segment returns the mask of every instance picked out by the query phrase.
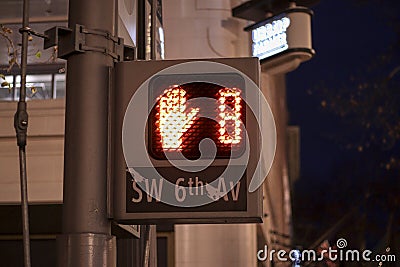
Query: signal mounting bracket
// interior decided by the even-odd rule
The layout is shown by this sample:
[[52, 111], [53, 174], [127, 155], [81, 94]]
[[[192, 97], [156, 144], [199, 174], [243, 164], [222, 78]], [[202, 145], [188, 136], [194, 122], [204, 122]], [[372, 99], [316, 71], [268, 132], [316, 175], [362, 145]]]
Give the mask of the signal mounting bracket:
[[[119, 62], [124, 60], [124, 54], [132, 54], [132, 47], [124, 46], [123, 38], [113, 36], [110, 32], [101, 30], [89, 29], [84, 26], [85, 25], [76, 24], [74, 28], [61, 27], [57, 26], [45, 31], [46, 38], [44, 44], [45, 49], [55, 46], [58, 46], [58, 58], [67, 59], [69, 55], [76, 53], [93, 52], [97, 52], [105, 54], [113, 58], [114, 62]], [[100, 43], [104, 46], [95, 45]]]

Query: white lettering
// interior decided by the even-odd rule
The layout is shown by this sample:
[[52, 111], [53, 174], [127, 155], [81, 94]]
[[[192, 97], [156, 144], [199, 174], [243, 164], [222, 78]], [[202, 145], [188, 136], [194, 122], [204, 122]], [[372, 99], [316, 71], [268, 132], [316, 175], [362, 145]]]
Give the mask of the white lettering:
[[[178, 185], [182, 182], [184, 182], [184, 178], [178, 178], [175, 185], [175, 196], [177, 201], [182, 202], [185, 200], [186, 196], [186, 191], [184, 186], [182, 186]], [[179, 193], [181, 193], [181, 196], [179, 196]]]
[[335, 250], [330, 247], [329, 247], [328, 251], [329, 259], [333, 261], [336, 261], [338, 257], [337, 252], [337, 250]]
[[132, 183], [132, 187], [134, 191], [138, 194], [138, 197], [136, 198], [133, 197], [131, 202], [138, 203], [142, 201], [142, 195], [143, 195], [141, 190], [138, 188], [135, 180], [133, 180]]
[[237, 183], [236, 191], [235, 193], [234, 184], [233, 182], [230, 182], [230, 186], [232, 189], [231, 188], [231, 193], [233, 201], [237, 201], [238, 200], [240, 187], [240, 182]]
[[[225, 181], [223, 177], [220, 177], [218, 183], [218, 191], [217, 191], [219, 195], [218, 200], [222, 195], [224, 199], [226, 201], [228, 201], [229, 200], [227, 195], [227, 191]], [[222, 188], [222, 192], [221, 190]]]
[[272, 249], [269, 254], [269, 256], [270, 260], [274, 259], [274, 252], [275, 254], [276, 250]]
[[159, 179], [159, 183], [158, 190], [157, 189], [157, 179], [152, 179], [151, 186], [149, 186], [149, 184], [148, 179], [145, 180], [146, 192], [150, 192], [150, 194], [147, 194], [147, 200], [148, 202], [152, 202], [152, 197], [153, 195], [156, 200], [156, 202], [160, 202], [161, 198], [162, 189], [163, 183], [163, 179]]
[[287, 260], [286, 256], [285, 258], [286, 252], [285, 250], [279, 250], [277, 254], [277, 259], [280, 261], [287, 261]]
[[196, 195], [199, 195], [199, 191], [198, 193], [199, 190], [198, 190], [200, 186], [201, 192], [200, 194], [203, 195], [204, 193], [203, 186], [203, 182], [198, 180], [200, 179], [197, 177], [195, 177], [196, 189]]
[[253, 55], [262, 59], [266, 58], [283, 51], [288, 48], [288, 44], [286, 32], [287, 29], [290, 25], [290, 19], [287, 17], [283, 17], [283, 18], [276, 20], [261, 26], [257, 28], [252, 30], [253, 50]]
[[[197, 196], [206, 194], [215, 201], [218, 201], [222, 197], [226, 202], [231, 201], [237, 202], [239, 199], [241, 182], [240, 181], [235, 185], [233, 181], [229, 181], [229, 191], [228, 191], [226, 182], [223, 177], [218, 177], [218, 185], [214, 187], [206, 182], [201, 181], [199, 177], [191, 178], [185, 178], [181, 177], [176, 180], [175, 187], [175, 197], [178, 202], [184, 202], [187, 196]], [[146, 192], [147, 202], [151, 202], [154, 200], [159, 203], [161, 200], [164, 179], [149, 179], [143, 178], [142, 182], [144, 187], [143, 190], [136, 180], [132, 180], [133, 197], [130, 199], [134, 204], [143, 201], [144, 196], [144, 192]], [[185, 185], [187, 182], [188, 186]], [[230, 194], [231, 199], [229, 197]]]
[[[265, 245], [263, 251], [262, 249], [257, 252], [257, 259], [260, 261], [265, 261], [267, 258], [267, 252], [268, 250], [267, 245]], [[264, 256], [263, 257], [260, 255], [264, 254]]]
[[363, 250], [362, 257], [364, 261], [369, 261], [371, 260], [369, 256], [372, 254], [372, 251], [368, 250], [365, 250], [364, 252]]
[[193, 196], [194, 195], [193, 190], [193, 183], [194, 183], [192, 178], [190, 176], [188, 183], [189, 191], [189, 195]]

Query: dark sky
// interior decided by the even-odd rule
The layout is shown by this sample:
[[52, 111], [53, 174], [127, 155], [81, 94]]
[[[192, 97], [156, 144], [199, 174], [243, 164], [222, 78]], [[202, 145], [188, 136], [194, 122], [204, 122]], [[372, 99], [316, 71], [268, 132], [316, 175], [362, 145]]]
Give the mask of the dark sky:
[[[353, 142], [372, 133], [388, 133], [387, 128], [378, 126], [383, 117], [393, 127], [400, 119], [400, 70], [390, 82], [392, 86], [387, 87], [380, 81], [388, 77], [389, 73], [400, 66], [400, 1], [382, 0], [322, 0], [313, 8], [313, 47], [317, 54], [309, 61], [302, 64], [295, 70], [287, 75], [287, 101], [289, 112], [289, 125], [299, 125], [301, 134], [301, 162], [300, 179], [296, 182], [293, 193], [294, 234], [296, 245], [309, 246], [330, 229], [329, 242], [336, 242], [337, 238], [345, 237], [356, 246], [357, 240], [364, 240], [367, 247], [376, 251], [383, 251], [385, 245], [400, 248], [400, 220], [399, 173], [400, 165], [391, 169], [384, 169], [388, 159], [394, 157], [400, 160], [400, 143], [398, 138], [391, 149], [385, 149], [379, 142], [361, 151], [343, 148], [347, 137]], [[342, 119], [337, 113], [338, 108], [323, 108], [321, 104], [323, 100], [331, 101], [336, 96], [348, 92], [352, 94], [351, 90], [373, 100], [366, 105], [358, 105], [361, 116], [344, 115]], [[360, 126], [364, 118], [376, 126], [371, 132]], [[336, 227], [336, 223], [349, 213], [353, 214], [343, 224]], [[357, 88], [360, 82], [369, 84], [366, 90]], [[381, 105], [385, 109], [383, 116], [376, 112]], [[383, 140], [381, 135], [375, 140]], [[361, 224], [365, 232], [359, 229]], [[331, 97], [325, 92], [331, 92]], [[388, 101], [393, 104], [387, 106]]]
[[361, 75], [367, 65], [374, 61], [377, 55], [384, 52], [394, 39], [395, 35], [388, 26], [382, 9], [383, 1], [372, 0], [365, 4], [360, 5], [357, 0], [323, 0], [312, 8], [314, 12], [313, 21], [313, 46], [317, 54], [309, 61], [304, 63], [297, 69], [287, 75], [288, 106], [290, 115], [289, 124], [294, 125], [299, 125], [301, 132], [301, 176], [313, 179], [330, 179], [335, 164], [343, 160], [357, 156], [355, 153], [342, 150], [330, 137], [347, 130], [340, 127], [337, 116], [323, 111], [320, 104], [322, 98], [315, 95], [311, 96], [307, 93], [308, 89], [314, 91], [323, 83], [330, 88], [337, 88], [341, 86], [348, 86], [350, 75]]

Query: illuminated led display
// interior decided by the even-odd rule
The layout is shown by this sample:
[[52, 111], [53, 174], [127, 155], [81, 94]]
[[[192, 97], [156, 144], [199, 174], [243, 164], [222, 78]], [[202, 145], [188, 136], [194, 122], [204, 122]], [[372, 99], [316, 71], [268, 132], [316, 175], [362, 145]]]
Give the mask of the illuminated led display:
[[182, 150], [182, 135], [190, 128], [194, 121], [199, 110], [198, 108], [193, 108], [188, 112], [186, 108], [186, 91], [177, 86], [170, 89], [166, 89], [161, 97], [160, 96], [158, 107], [158, 114], [159, 120], [155, 122], [161, 137], [161, 145], [164, 150]]
[[[219, 141], [224, 144], [236, 144], [240, 143], [241, 139], [241, 128], [240, 130], [241, 122], [240, 118], [241, 114], [241, 98], [240, 96], [241, 92], [237, 89], [224, 88], [219, 90], [219, 115], [220, 119], [219, 123], [220, 127], [219, 132]], [[233, 110], [227, 111], [226, 105], [228, 104], [233, 105]], [[230, 131], [233, 134], [229, 134]]]
[[[165, 158], [165, 154], [169, 153], [170, 156], [177, 152], [181, 152], [184, 156], [191, 159], [195, 159], [200, 157], [199, 145], [202, 139], [208, 138], [212, 140], [217, 148], [216, 158], [229, 158], [235, 151], [235, 155], [240, 154], [244, 149], [245, 144], [243, 134], [244, 134], [245, 108], [241, 90], [235, 87], [229, 88], [210, 83], [200, 82], [193, 82], [181, 85], [172, 85], [160, 91], [159, 95], [155, 97], [157, 102], [151, 113], [149, 124], [150, 141], [149, 146], [151, 154], [156, 158]], [[200, 98], [202, 97], [214, 99], [216, 101], [192, 101], [190, 104], [190, 99]]]
[[273, 20], [274, 21], [269, 21], [262, 25], [252, 30], [252, 39], [253, 43], [252, 48], [252, 52], [253, 56], [258, 57], [262, 59], [266, 58], [281, 52], [288, 49], [287, 30], [291, 23], [290, 19], [287, 16], [282, 18]]

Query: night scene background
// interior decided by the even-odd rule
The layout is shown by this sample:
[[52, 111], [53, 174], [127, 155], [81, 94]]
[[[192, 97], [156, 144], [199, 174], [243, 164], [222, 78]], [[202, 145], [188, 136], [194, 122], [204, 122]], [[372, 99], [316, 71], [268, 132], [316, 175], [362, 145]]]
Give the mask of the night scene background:
[[[287, 75], [287, 93], [290, 125], [299, 125], [301, 133], [301, 176], [295, 185], [292, 199], [293, 203], [294, 243], [303, 248], [311, 248], [319, 245], [321, 241], [328, 240], [333, 246], [338, 238], [345, 238], [348, 242], [347, 248], [362, 249], [369, 249], [376, 253], [396, 254], [399, 260], [400, 244], [399, 228], [400, 224], [400, 143], [400, 1], [386, 0], [323, 0], [313, 7], [313, 46], [316, 51], [315, 57]], [[351, 263], [347, 262], [345, 266], [362, 266], [360, 262]], [[383, 266], [400, 266], [395, 263], [384, 263]], [[370, 266], [378, 266], [378, 261]]]

